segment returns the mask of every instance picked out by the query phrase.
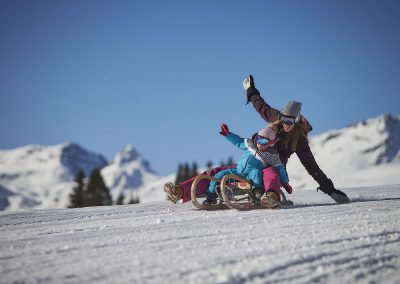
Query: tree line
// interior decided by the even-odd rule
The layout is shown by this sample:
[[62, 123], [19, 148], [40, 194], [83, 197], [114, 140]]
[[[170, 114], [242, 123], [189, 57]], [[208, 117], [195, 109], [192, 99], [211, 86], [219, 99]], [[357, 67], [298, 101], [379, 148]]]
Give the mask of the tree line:
[[[76, 175], [74, 180], [75, 182], [72, 192], [69, 197], [70, 201], [69, 208], [75, 208], [95, 206], [102, 206], [113, 205], [112, 197], [109, 189], [106, 185], [99, 169], [94, 169], [91, 173], [86, 182], [85, 179], [85, 175], [83, 171], [79, 170]], [[124, 204], [125, 196], [122, 191], [114, 204], [116, 205], [120, 205]], [[128, 204], [134, 204], [140, 202], [139, 198], [131, 196]]]
[[[181, 182], [191, 178], [199, 174], [198, 170], [198, 166], [196, 162], [191, 163], [190, 165], [187, 161], [186, 163], [182, 163], [178, 164], [178, 167], [176, 175], [175, 184], [177, 184]], [[226, 162], [222, 160], [219, 165], [220, 166], [232, 165], [234, 162], [232, 157], [229, 157]], [[211, 170], [214, 166], [213, 162], [210, 159], [206, 164], [206, 169], [207, 171]]]

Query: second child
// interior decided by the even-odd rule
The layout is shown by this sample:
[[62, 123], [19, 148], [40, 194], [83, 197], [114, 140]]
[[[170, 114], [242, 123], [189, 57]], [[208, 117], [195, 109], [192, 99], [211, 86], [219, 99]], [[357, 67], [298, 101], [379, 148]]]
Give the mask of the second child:
[[[229, 131], [229, 129], [227, 125], [223, 123], [221, 126], [221, 130], [220, 134], [226, 137], [226, 139], [239, 148], [246, 151], [237, 163], [235, 167], [223, 170], [214, 175], [215, 178], [219, 179], [228, 174], [232, 174], [237, 175], [252, 181], [253, 189], [263, 188], [263, 181], [262, 170], [270, 166], [274, 167], [278, 171], [282, 185], [290, 194], [292, 191], [286, 170], [280, 159], [274, 146], [277, 141], [276, 137], [276, 133], [273, 129], [272, 126], [262, 129], [251, 138], [244, 139]], [[276, 191], [276, 189], [271, 189], [265, 188], [266, 195], [261, 198], [261, 205], [266, 208], [280, 208], [281, 206], [279, 195]], [[202, 204], [216, 204], [218, 196], [215, 192], [215, 188], [217, 184], [215, 181], [211, 181], [209, 187], [206, 192], [206, 199]]]

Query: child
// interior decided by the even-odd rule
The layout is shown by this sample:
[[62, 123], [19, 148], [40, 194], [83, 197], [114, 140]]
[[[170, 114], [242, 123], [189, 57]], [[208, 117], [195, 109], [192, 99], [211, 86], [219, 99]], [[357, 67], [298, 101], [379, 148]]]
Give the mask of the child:
[[[236, 167], [221, 171], [214, 175], [214, 177], [219, 179], [228, 174], [234, 174], [252, 181], [253, 188], [262, 188], [263, 186], [262, 170], [269, 166], [273, 166], [279, 173], [281, 183], [288, 192], [292, 190], [288, 182], [288, 176], [284, 167], [281, 162], [274, 146], [277, 141], [275, 131], [270, 127], [262, 129], [257, 133], [253, 135], [252, 139], [244, 139], [229, 131], [228, 126], [224, 122], [221, 126], [221, 130], [220, 134], [224, 136], [233, 144], [239, 148], [246, 151], [236, 165]], [[266, 190], [267, 192], [266, 196], [261, 199], [261, 205], [267, 208], [280, 208], [280, 203], [278, 195], [275, 192]], [[216, 204], [218, 195], [215, 192], [216, 181], [211, 181], [210, 185], [206, 193], [206, 200], [202, 203], [206, 205], [212, 204]]]

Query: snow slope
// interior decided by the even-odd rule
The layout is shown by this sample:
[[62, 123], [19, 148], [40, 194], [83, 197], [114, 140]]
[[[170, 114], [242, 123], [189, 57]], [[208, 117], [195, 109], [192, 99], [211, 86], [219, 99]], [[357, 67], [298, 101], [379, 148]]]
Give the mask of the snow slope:
[[345, 189], [353, 203], [340, 205], [336, 204], [326, 195], [312, 191], [298, 191], [293, 194], [294, 207], [278, 210], [258, 210], [243, 212], [228, 210], [207, 212], [194, 209], [191, 203], [176, 205], [165, 201], [123, 206], [82, 208], [77, 209], [29, 210], [0, 213], [0, 283], [186, 283], [400, 283], [400, 185]]

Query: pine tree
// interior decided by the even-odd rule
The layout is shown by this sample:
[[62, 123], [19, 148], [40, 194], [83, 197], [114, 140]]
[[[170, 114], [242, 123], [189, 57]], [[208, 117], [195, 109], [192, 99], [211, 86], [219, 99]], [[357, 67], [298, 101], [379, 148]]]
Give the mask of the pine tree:
[[180, 164], [179, 163], [177, 173], [175, 181], [175, 184], [177, 184], [184, 180], [183, 177], [183, 166]]
[[190, 168], [189, 163], [185, 163], [183, 166], [183, 172], [182, 176], [183, 180], [186, 180], [190, 178], [191, 172]]
[[232, 156], [231, 156], [228, 158], [227, 165], [233, 165], [234, 164], [234, 160]]
[[196, 162], [193, 162], [192, 167], [190, 171], [190, 176], [189, 178], [193, 177], [198, 175], [198, 166]]
[[140, 201], [139, 197], [133, 197], [132, 194], [128, 203], [129, 204], [136, 204], [140, 203]]
[[75, 185], [72, 192], [69, 197], [70, 199], [70, 203], [69, 208], [76, 208], [83, 207], [84, 205], [84, 180], [85, 176], [83, 171], [79, 170], [76, 175], [74, 180], [76, 184]]
[[124, 203], [123, 204], [125, 197], [125, 196], [122, 190], [118, 197], [116, 203], [116, 205], [123, 205]]
[[112, 205], [112, 199], [109, 190], [106, 186], [102, 177], [99, 169], [96, 169], [91, 172], [90, 178], [85, 191], [85, 195], [84, 202], [86, 206], [97, 206]]
[[210, 171], [211, 170], [213, 166], [213, 163], [210, 159], [206, 164], [207, 171]]
[[178, 166], [178, 170], [176, 175], [175, 184], [179, 184], [181, 182], [191, 178], [197, 175], [198, 175], [198, 166], [196, 162], [193, 162], [191, 167], [187, 162], [183, 164], [184, 165], [180, 164]]

